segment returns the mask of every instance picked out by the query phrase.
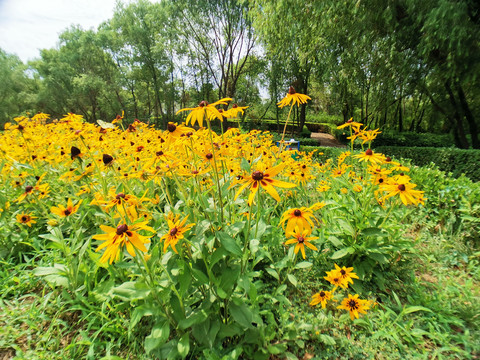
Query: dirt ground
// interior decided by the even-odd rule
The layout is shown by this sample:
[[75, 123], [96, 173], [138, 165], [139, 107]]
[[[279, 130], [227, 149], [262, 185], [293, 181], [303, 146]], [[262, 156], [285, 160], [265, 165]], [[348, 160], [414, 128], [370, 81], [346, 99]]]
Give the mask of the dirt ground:
[[333, 147], [346, 148], [346, 146], [335, 139], [332, 135], [324, 133], [312, 133], [310, 137], [319, 140], [320, 146]]

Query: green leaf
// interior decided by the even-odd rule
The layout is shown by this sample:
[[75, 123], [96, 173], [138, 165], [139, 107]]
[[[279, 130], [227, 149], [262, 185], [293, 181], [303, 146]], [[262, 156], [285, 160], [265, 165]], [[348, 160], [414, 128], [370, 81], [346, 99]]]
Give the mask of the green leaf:
[[252, 255], [253, 255], [257, 252], [259, 248], [260, 242], [258, 239], [252, 239], [250, 242], [250, 250]]
[[236, 322], [244, 328], [253, 328], [252, 324], [253, 318], [253, 314], [251, 310], [245, 303], [240, 303], [242, 304], [238, 305], [232, 302], [230, 305], [229, 309], [230, 313]]
[[323, 334], [321, 334], [320, 337], [321, 340], [324, 344], [329, 345], [336, 345], [335, 339], [331, 337], [331, 336]]
[[335, 252], [330, 258], [333, 259], [339, 259], [346, 256], [346, 255], [350, 254], [354, 252], [354, 249], [350, 247], [342, 249], [341, 249]]
[[290, 274], [288, 274], [287, 277], [289, 281], [293, 286], [297, 287], [298, 282], [296, 277], [294, 275]]
[[242, 157], [241, 162], [241, 169], [247, 172], [247, 173], [251, 172], [251, 166], [248, 162], [244, 157]]
[[179, 354], [182, 358], [186, 358], [190, 350], [189, 335], [188, 333], [185, 333], [181, 338], [177, 345], [177, 349]]
[[145, 343], [144, 345], [145, 351], [149, 354], [154, 350], [165, 343], [167, 341], [170, 334], [170, 328], [169, 323], [165, 321], [160, 323], [155, 324], [150, 335], [145, 338]]
[[379, 253], [367, 253], [368, 257], [382, 264], [384, 264], [388, 262], [387, 258], [383, 254]]
[[151, 290], [143, 283], [138, 282], [134, 281], [129, 281], [131, 282], [126, 282], [112, 289], [112, 295], [116, 296], [124, 300], [132, 301], [133, 300], [138, 300], [146, 298], [150, 294]]
[[369, 227], [371, 228], [366, 228], [362, 230], [362, 234], [365, 236], [379, 236], [384, 237], [388, 236], [388, 233], [383, 231], [382, 230], [382, 229], [375, 227]]
[[185, 319], [180, 321], [178, 324], [179, 328], [182, 330], [189, 328], [194, 325], [199, 324], [206, 320], [208, 317], [208, 315], [205, 310], [201, 310], [196, 312], [192, 315]]
[[405, 307], [402, 312], [405, 314], [409, 314], [414, 312], [423, 311], [427, 312], [431, 312], [433, 311], [425, 307], [419, 306], [407, 306], [409, 307]]
[[312, 263], [307, 261], [302, 261], [304, 262], [301, 262], [297, 264], [296, 264], [294, 268], [297, 269], [304, 269], [309, 268], [313, 265]]
[[352, 236], [353, 237], [355, 233], [355, 231], [353, 227], [350, 223], [345, 220], [340, 218], [341, 219], [336, 219], [337, 223], [343, 231], [347, 234]]
[[337, 237], [333, 236], [329, 236], [328, 239], [334, 246], [338, 247], [342, 247], [343, 245], [343, 244]]
[[241, 248], [240, 247], [236, 242], [234, 238], [233, 238], [229, 235], [223, 232], [219, 232], [220, 241], [222, 245], [226, 250], [234, 255], [238, 256], [242, 256], [243, 253]]
[[204, 274], [201, 270], [194, 268], [191, 269], [191, 270], [194, 276], [200, 283], [200, 285], [208, 284], [209, 283], [209, 279], [207, 275]]
[[276, 279], [279, 280], [279, 276], [276, 270], [271, 268], [266, 268], [267, 273], [269, 274]]

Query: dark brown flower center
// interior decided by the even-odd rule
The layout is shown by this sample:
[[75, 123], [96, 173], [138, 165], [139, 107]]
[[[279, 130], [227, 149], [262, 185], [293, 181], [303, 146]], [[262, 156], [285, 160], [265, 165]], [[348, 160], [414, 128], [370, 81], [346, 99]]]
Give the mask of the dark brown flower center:
[[391, 157], [387, 156], [385, 159], [386, 162], [391, 162], [392, 161]]
[[25, 189], [25, 193], [29, 193], [33, 190], [33, 186], [26, 186]]
[[400, 184], [399, 186], [398, 184], [398, 189], [401, 191], [405, 191], [406, 189], [405, 185], [404, 184]]
[[365, 153], [365, 155], [369, 156], [373, 155], [373, 151], [371, 149], [367, 149]]
[[24, 215], [24, 216], [21, 217], [21, 221], [23, 222], [27, 222], [29, 218], [28, 217]]
[[206, 101], [202, 101], [199, 103], [199, 107], [202, 107], [207, 106], [210, 104]]
[[116, 233], [117, 235], [121, 235], [128, 231], [128, 226], [126, 224], [122, 224], [117, 226]]
[[64, 215], [67, 216], [68, 216], [72, 213], [71, 212], [69, 209], [65, 209], [64, 211]]
[[178, 230], [175, 226], [174, 228], [172, 228], [169, 232], [170, 236], [175, 236], [177, 234]]
[[124, 193], [120, 193], [116, 195], [116, 199], [124, 199], [126, 195]]
[[206, 156], [207, 159], [209, 160], [213, 158], [213, 154], [211, 153], [207, 153]]
[[176, 130], [177, 126], [175, 124], [171, 123], [170, 122], [167, 126], [167, 130], [170, 132], [174, 132]]
[[236, 103], [232, 105], [232, 108], [237, 108], [238, 106]]
[[342, 276], [345, 276], [346, 275], [346, 271], [343, 269], [341, 269], [340, 272]]
[[319, 294], [321, 298], [324, 298], [326, 294], [325, 293], [324, 291], [321, 291]]
[[295, 209], [294, 212], [294, 216], [299, 217], [302, 215], [301, 211], [299, 209]]
[[156, 156], [161, 156], [165, 153], [162, 151], [157, 151], [156, 154]]
[[359, 308], [357, 301], [353, 299], [352, 299], [348, 301], [348, 306], [351, 310], [355, 310]]
[[304, 237], [300, 236], [301, 237], [297, 237], [299, 238], [297, 239], [299, 243], [304, 243], [305, 240]]
[[113, 161], [113, 157], [112, 156], [107, 154], [103, 154], [102, 159], [102, 160], [104, 164], [104, 165], [108, 165]]
[[293, 86], [290, 86], [288, 93], [291, 95], [296, 94], [296, 92]]
[[259, 171], [254, 171], [252, 174], [252, 179], [256, 181], [259, 181], [263, 179], [264, 177], [264, 176], [263, 172]]

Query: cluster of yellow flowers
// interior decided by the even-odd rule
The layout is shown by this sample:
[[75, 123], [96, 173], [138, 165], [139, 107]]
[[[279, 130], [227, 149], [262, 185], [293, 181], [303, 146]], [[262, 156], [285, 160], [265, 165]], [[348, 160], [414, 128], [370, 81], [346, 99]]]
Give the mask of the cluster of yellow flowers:
[[[328, 301], [334, 301], [334, 294], [338, 287], [347, 290], [349, 283], [353, 284], [353, 279], [358, 279], [357, 274], [353, 272], [353, 267], [346, 267], [344, 266], [340, 268], [336, 263], [335, 268], [331, 271], [325, 272], [328, 274], [324, 278], [331, 283], [334, 287], [331, 291], [322, 290], [319, 292], [314, 294], [310, 303], [311, 306], [321, 304], [323, 309], [325, 309]], [[359, 313], [365, 314], [372, 304], [372, 301], [359, 299], [359, 294], [354, 295], [348, 294], [348, 297], [343, 299], [341, 305], [337, 306], [338, 309], [348, 310], [352, 321], [355, 318], [359, 318]]]

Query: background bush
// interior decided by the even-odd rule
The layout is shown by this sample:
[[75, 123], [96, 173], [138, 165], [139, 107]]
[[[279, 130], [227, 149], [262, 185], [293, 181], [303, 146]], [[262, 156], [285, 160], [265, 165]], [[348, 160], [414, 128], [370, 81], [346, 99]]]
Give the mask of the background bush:
[[451, 174], [453, 177], [458, 178], [463, 174], [474, 181], [480, 181], [480, 168], [478, 165], [480, 162], [480, 150], [469, 150], [453, 148], [416, 147], [390, 146], [376, 146], [375, 150], [384, 154], [398, 158], [411, 159], [413, 164], [419, 166], [427, 166], [433, 163], [441, 170]]

